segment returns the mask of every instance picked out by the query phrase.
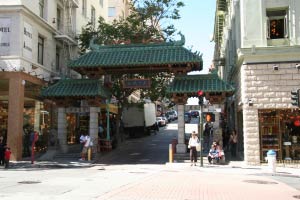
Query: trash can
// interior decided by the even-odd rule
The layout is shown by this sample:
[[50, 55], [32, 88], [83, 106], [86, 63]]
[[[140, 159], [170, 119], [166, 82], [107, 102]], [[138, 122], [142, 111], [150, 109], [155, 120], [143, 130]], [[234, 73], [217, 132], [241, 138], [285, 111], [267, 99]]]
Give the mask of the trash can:
[[277, 172], [276, 171], [276, 151], [272, 150], [269, 150], [267, 153], [267, 157], [269, 170], [273, 173]]

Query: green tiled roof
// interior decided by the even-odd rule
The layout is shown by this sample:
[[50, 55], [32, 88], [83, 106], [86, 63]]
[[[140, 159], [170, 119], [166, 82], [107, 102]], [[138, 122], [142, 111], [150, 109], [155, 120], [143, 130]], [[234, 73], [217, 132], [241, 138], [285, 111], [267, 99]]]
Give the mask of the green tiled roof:
[[68, 66], [75, 70], [80, 67], [88, 68], [107, 67], [111, 68], [118, 67], [127, 67], [132, 68], [142, 66], [152, 66], [174, 64], [179, 65], [188, 63], [192, 64], [196, 68], [193, 70], [202, 70], [202, 55], [197, 54], [190, 51], [183, 47], [182, 44], [175, 42], [168, 42], [170, 43], [150, 44], [125, 44], [121, 45], [99, 46], [99, 45], [91, 51], [75, 60], [69, 62]]
[[176, 76], [171, 84], [168, 89], [168, 93], [195, 93], [200, 90], [204, 91], [205, 92], [232, 92], [234, 91], [234, 87], [230, 84], [225, 82], [219, 78], [217, 74], [206, 74], [204, 75], [186, 75]]
[[110, 94], [109, 90], [105, 88], [100, 80], [96, 79], [65, 79], [57, 82], [57, 83], [42, 90], [42, 96], [47, 98], [48, 97], [80, 97], [87, 96], [89, 97], [94, 96], [98, 96], [106, 98], [109, 98], [111, 94]]

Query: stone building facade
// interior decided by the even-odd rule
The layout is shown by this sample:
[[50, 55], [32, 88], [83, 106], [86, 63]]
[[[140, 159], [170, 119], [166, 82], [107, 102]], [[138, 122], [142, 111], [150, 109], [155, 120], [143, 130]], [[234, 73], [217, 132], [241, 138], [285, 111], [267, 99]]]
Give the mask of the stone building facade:
[[[55, 0], [12, 0], [8, 1], [4, 0], [0, 0], [0, 110], [0, 135], [4, 136], [10, 146], [11, 146], [13, 159], [18, 160], [22, 157], [22, 148], [29, 145], [21, 139], [30, 132], [26, 129], [27, 125], [32, 127], [43, 134], [43, 130], [49, 126], [46, 121], [48, 120], [51, 108], [46, 108], [39, 95], [41, 88], [52, 82], [59, 78], [66, 77], [78, 77], [79, 74], [68, 69], [67, 64], [68, 60], [78, 57], [78, 43], [76, 37], [81, 32], [81, 28], [89, 22], [96, 23], [100, 15], [108, 21], [108, 5], [113, 6], [113, 4], [107, 0]], [[119, 0], [113, 2], [118, 5], [118, 9], [128, 13], [128, 1]]]
[[296, 0], [283, 0], [279, 1], [265, 0], [217, 0], [217, 6], [215, 18], [215, 26], [214, 39], [215, 43], [214, 64], [218, 71], [220, 77], [225, 80], [234, 83], [236, 91], [234, 96], [227, 99], [225, 103], [227, 114], [228, 126], [230, 130], [235, 129], [239, 132], [239, 152], [246, 164], [257, 165], [265, 161], [267, 150], [275, 150], [279, 161], [291, 160], [296, 161], [300, 159], [299, 108], [291, 104], [291, 91], [300, 88], [300, 74], [299, 70], [300, 56], [300, 2]]

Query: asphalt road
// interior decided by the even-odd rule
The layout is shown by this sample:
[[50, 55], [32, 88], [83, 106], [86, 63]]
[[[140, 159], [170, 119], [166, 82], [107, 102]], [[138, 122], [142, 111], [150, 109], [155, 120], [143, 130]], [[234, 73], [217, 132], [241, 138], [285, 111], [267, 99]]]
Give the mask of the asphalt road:
[[177, 138], [177, 121], [173, 121], [166, 126], [160, 127], [158, 134], [150, 133], [152, 135], [141, 138], [136, 138], [128, 139], [118, 148], [110, 155], [102, 157], [98, 162], [99, 163], [114, 165], [115, 164], [164, 164], [168, 162], [169, 150], [169, 145], [173, 138]]

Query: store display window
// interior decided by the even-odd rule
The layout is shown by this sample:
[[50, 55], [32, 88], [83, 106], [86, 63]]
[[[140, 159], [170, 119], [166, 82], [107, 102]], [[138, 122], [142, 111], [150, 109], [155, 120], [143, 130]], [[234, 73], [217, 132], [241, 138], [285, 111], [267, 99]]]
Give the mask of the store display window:
[[266, 152], [271, 149], [276, 151], [277, 155], [277, 160], [300, 160], [300, 110], [296, 109], [288, 109], [282, 110], [278, 109], [274, 110], [265, 110], [259, 110], [259, 123], [260, 141], [261, 161], [266, 161]]

